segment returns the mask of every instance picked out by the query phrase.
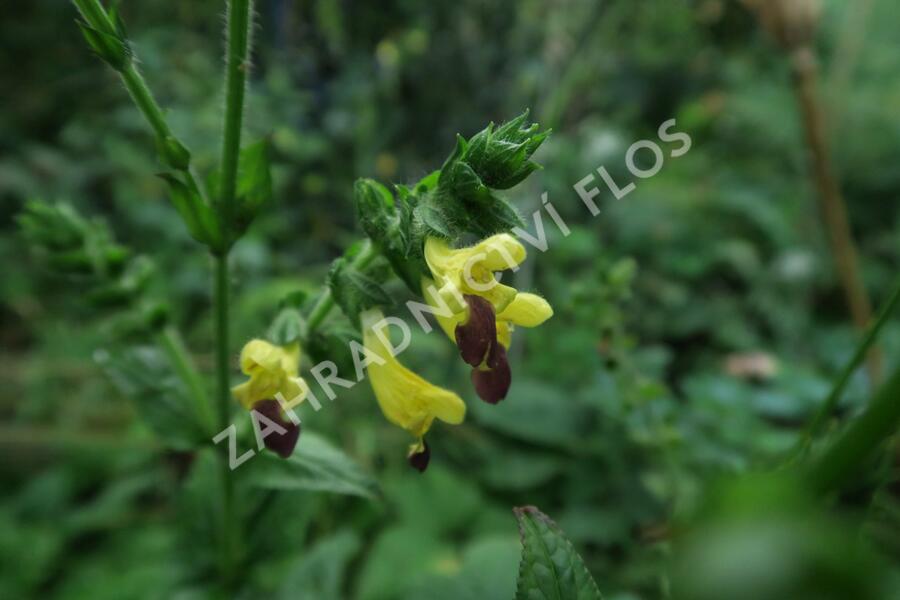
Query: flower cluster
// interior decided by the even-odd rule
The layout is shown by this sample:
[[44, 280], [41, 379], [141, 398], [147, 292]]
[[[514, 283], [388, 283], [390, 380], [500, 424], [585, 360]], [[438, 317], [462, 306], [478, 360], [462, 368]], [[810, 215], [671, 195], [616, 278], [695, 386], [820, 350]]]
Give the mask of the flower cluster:
[[[507, 397], [513, 377], [507, 355], [515, 326], [536, 327], [554, 314], [550, 304], [538, 295], [520, 291], [499, 281], [503, 274], [517, 270], [526, 257], [526, 249], [509, 231], [522, 223], [517, 212], [494, 192], [515, 186], [540, 166], [530, 158], [548, 135], [528, 120], [528, 112], [496, 128], [492, 125], [468, 140], [459, 137], [454, 151], [441, 168], [413, 186], [395, 186], [396, 193], [372, 180], [358, 180], [354, 191], [360, 222], [370, 241], [337, 260], [329, 275], [329, 296], [361, 332], [370, 383], [379, 406], [387, 420], [408, 432], [414, 438], [408, 453], [409, 464], [424, 472], [431, 455], [425, 438], [435, 419], [454, 425], [463, 422], [467, 407], [458, 394], [431, 383], [401, 364], [380, 325], [384, 322], [382, 307], [390, 303], [390, 297], [381, 286], [389, 275], [397, 275], [415, 294], [421, 294], [442, 329], [456, 345], [463, 361], [471, 367], [471, 382], [478, 397], [493, 405]], [[258, 339], [248, 343], [241, 354], [241, 368], [250, 379], [232, 390], [242, 405], [277, 424], [284, 432], [265, 444], [283, 457], [291, 453], [300, 429], [286, 420], [281, 410], [302, 402], [308, 389], [298, 374], [301, 341], [315, 355], [314, 339], [321, 339], [322, 332], [309, 332], [321, 323], [316, 304], [303, 340], [299, 334], [281, 347]], [[460, 247], [459, 241], [472, 238], [480, 240], [472, 246]]]

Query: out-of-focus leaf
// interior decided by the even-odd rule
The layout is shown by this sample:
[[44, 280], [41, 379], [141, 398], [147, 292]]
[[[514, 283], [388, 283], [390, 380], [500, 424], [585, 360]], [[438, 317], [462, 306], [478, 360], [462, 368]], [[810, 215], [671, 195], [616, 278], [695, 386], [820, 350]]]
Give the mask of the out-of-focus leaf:
[[292, 455], [287, 459], [282, 459], [267, 452], [258, 453], [238, 470], [239, 477], [244, 477], [249, 485], [261, 488], [280, 490], [300, 490], [319, 491], [358, 496], [372, 499], [377, 497], [380, 493], [377, 482], [352, 459], [341, 450], [316, 434], [303, 431]]
[[125, 396], [134, 402], [142, 418], [164, 443], [176, 449], [189, 449], [207, 441], [202, 425], [198, 421], [194, 403], [159, 349], [149, 346], [134, 346], [136, 347], [97, 351], [95, 358], [107, 374], [115, 387]]
[[522, 507], [514, 509], [519, 525], [522, 544], [522, 559], [520, 565], [515, 600], [600, 600], [602, 597], [598, 588], [579, 555], [556, 524], [547, 516], [534, 507]]
[[583, 405], [575, 401], [572, 395], [558, 388], [533, 380], [518, 380], [514, 378], [511, 390], [507, 398], [496, 406], [480, 403], [470, 403], [470, 409], [479, 423], [493, 429], [529, 442], [536, 442], [566, 448], [577, 447], [581, 439], [581, 434], [590, 424], [590, 411]]
[[303, 334], [305, 330], [305, 321], [297, 308], [289, 307], [281, 310], [273, 321], [267, 334], [268, 339], [275, 344], [283, 346], [290, 344], [298, 340]]
[[280, 596], [287, 600], [339, 600], [343, 599], [342, 586], [348, 564], [355, 554], [359, 551], [361, 544], [359, 537], [351, 531], [344, 530], [319, 542], [314, 546], [303, 551], [302, 555], [287, 572], [281, 585]]
[[421, 531], [430, 531], [445, 533], [464, 527], [476, 517], [483, 500], [476, 486], [471, 482], [438, 465], [434, 465], [428, 468], [428, 477], [410, 478], [406, 472], [385, 484], [385, 492], [392, 504], [396, 506], [401, 520], [405, 523], [416, 526]]
[[357, 600], [386, 600], [403, 597], [431, 574], [453, 566], [453, 552], [451, 548], [425, 531], [409, 526], [400, 526], [388, 529], [381, 534], [370, 549], [369, 558], [360, 576], [357, 595]]
[[489, 536], [472, 542], [464, 551], [457, 573], [435, 575], [424, 580], [405, 596], [408, 600], [418, 600], [424, 598], [431, 600], [479, 600], [506, 599], [514, 597], [516, 584], [516, 573], [520, 552], [519, 543], [512, 537]]

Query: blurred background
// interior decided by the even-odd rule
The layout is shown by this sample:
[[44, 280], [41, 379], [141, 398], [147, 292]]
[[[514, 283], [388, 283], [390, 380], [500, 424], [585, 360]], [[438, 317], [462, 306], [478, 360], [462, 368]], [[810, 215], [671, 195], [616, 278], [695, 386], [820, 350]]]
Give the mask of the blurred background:
[[[456, 139], [531, 108], [533, 119], [555, 132], [535, 157], [545, 168], [505, 195], [529, 216], [545, 190], [573, 232], [565, 238], [549, 225], [550, 251], [533, 253], [514, 281], [549, 298], [556, 316], [542, 327], [514, 337], [511, 395], [496, 408], [480, 403], [470, 389], [468, 370], [441, 335], [419, 335], [403, 360], [427, 377], [466, 395], [470, 415], [462, 427], [436, 427], [430, 437], [434, 462], [422, 477], [404, 463], [405, 434], [384, 421], [367, 386], [359, 386], [304, 420], [304, 428], [337, 444], [379, 482], [377, 500], [337, 494], [285, 493], [266, 508], [267, 529], [254, 552], [265, 560], [245, 573], [268, 597], [369, 600], [510, 598], [520, 553], [512, 506], [535, 504], [557, 521], [578, 549], [608, 599], [667, 598], [670, 523], [695, 505], [708, 480], [776, 462], [790, 448], [858, 341], [823, 227], [787, 55], [742, 4], [723, 0], [517, 0], [440, 2], [317, 0], [257, 0], [256, 44], [245, 128], [247, 137], [271, 140], [276, 198], [234, 250], [233, 348], [265, 331], [286, 291], [317, 291], [332, 259], [361, 235], [355, 224], [351, 185], [357, 177], [411, 183], [440, 166]], [[58, 0], [35, 0], [10, 4], [0, 25], [0, 206], [0, 348], [0, 598], [203, 598], [204, 583], [193, 565], [205, 552], [192, 530], [191, 491], [203, 474], [186, 454], [160, 446], [116, 372], [121, 346], [108, 313], [87, 302], [77, 286], [50, 273], [18, 232], [15, 217], [28, 199], [69, 202], [85, 217], [104, 219], [117, 242], [157, 263], [153, 283], [207, 374], [212, 368], [208, 258], [190, 238], [169, 202], [151, 137], [115, 74], [89, 53], [76, 25], [74, 7]], [[861, 279], [875, 307], [887, 296], [899, 261], [900, 152], [900, 6], [894, 0], [826, 1], [814, 39], [821, 66], [819, 94], [834, 161], [859, 253]], [[222, 102], [222, 2], [122, 2], [122, 12], [146, 78], [203, 173], [217, 158]], [[659, 124], [673, 117], [694, 146], [620, 202], [600, 195], [601, 215], [591, 218], [571, 186], [601, 165], [626, 182], [625, 152], [637, 139], [655, 139]], [[861, 369], [843, 397], [839, 411], [849, 413], [869, 396], [872, 387]], [[880, 340], [886, 368], [900, 355], [900, 325], [890, 322]]]

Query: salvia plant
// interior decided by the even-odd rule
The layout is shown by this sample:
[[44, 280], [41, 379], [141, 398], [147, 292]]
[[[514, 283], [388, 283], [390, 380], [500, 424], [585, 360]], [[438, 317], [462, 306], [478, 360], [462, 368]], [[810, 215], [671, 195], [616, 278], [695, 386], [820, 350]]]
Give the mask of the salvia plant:
[[[433, 451], [427, 435], [436, 422], [454, 426], [464, 421], [467, 407], [458, 390], [444, 389], [404, 366], [401, 352], [411, 341], [395, 344], [390, 332], [401, 286], [412, 317], [428, 330], [430, 314], [470, 371], [472, 391], [481, 401], [494, 405], [506, 399], [514, 375], [507, 353], [522, 329], [536, 327], [553, 317], [553, 309], [543, 297], [500, 281], [526, 261], [526, 248], [511, 232], [524, 223], [504, 194], [540, 168], [533, 156], [550, 134], [524, 113], [498, 125], [493, 124], [469, 137], [459, 135], [441, 167], [407, 186], [359, 178], [352, 191], [362, 237], [334, 261], [317, 296], [294, 294], [285, 297], [270, 327], [237, 351], [229, 337], [229, 255], [257, 216], [271, 205], [273, 189], [266, 141], [243, 141], [242, 132], [253, 29], [251, 0], [232, 0], [227, 4], [224, 115], [219, 165], [199, 174], [189, 149], [172, 130], [141, 73], [120, 12], [95, 0], [73, 0], [87, 46], [117, 73], [152, 133], [170, 200], [198, 248], [211, 256], [215, 386], [204, 380], [172, 318], [164, 294], [153, 283], [158, 274], [154, 261], [117, 242], [104, 223], [82, 216], [69, 204], [30, 201], [18, 218], [24, 236], [50, 269], [76, 284], [88, 310], [105, 312], [111, 349], [96, 355], [116, 385], [137, 398], [143, 418], [166, 446], [190, 453], [213, 447], [219, 467], [215, 478], [201, 480], [213, 505], [200, 512], [213, 531], [202, 554], [210, 557], [209, 570], [226, 596], [239, 594], [254, 563], [252, 539], [278, 489], [270, 477], [284, 467], [305, 469], [306, 478], [296, 487], [378, 497], [376, 485], [351, 459], [300, 423], [293, 409], [302, 403], [320, 403], [301, 368], [306, 358], [318, 383], [347, 386], [336, 365], [352, 362], [369, 386], [386, 420], [409, 433], [409, 446], [395, 451], [406, 455], [412, 477], [427, 470]], [[815, 533], [823, 514], [811, 510], [815, 497], [839, 488], [894, 430], [900, 418], [900, 372], [893, 374], [860, 418], [819, 455], [811, 457], [810, 446], [900, 296], [898, 287], [871, 327], [786, 466], [777, 474], [712, 491], [702, 521], [682, 546], [685, 568], [676, 567], [673, 578], [690, 598], [727, 597], [734, 590], [717, 587], [716, 559], [709, 551], [731, 531], [763, 515], [783, 531], [810, 536], [795, 549], [810, 572], [831, 568], [833, 546], [856, 547], [847, 535]], [[523, 547], [515, 599], [600, 599], [598, 587], [560, 528], [537, 508], [528, 506], [515, 509]], [[235, 436], [245, 443], [255, 438], [263, 455], [238, 454]], [[839, 568], [850, 588], [863, 595], [849, 563]], [[709, 578], [696, 578], [690, 569], [701, 560], [711, 565]], [[633, 264], [625, 262], [616, 278], [630, 280]], [[236, 359], [243, 377], [233, 386], [232, 359]]]
[[[318, 402], [300, 369], [304, 357], [328, 366], [348, 352], [362, 358], [366, 378], [385, 418], [411, 436], [405, 454], [412, 469], [425, 473], [433, 451], [425, 438], [436, 420], [452, 426], [464, 421], [467, 406], [457, 391], [436, 386], [404, 365], [386, 327], [392, 322], [384, 314], [397, 304], [386, 285], [397, 278], [417, 300], [407, 302], [418, 319], [430, 313], [470, 370], [475, 395], [492, 405], [506, 399], [513, 375], [507, 355], [516, 327], [537, 327], [554, 313], [544, 297], [500, 283], [501, 274], [517, 270], [526, 257], [526, 248], [510, 231], [524, 222], [503, 195], [541, 167], [531, 158], [550, 133], [529, 119], [528, 111], [467, 138], [460, 135], [443, 166], [411, 185], [389, 185], [370, 179], [358, 179], [352, 192], [363, 237], [333, 263], [317, 297], [287, 296], [268, 330], [243, 345], [237, 362], [246, 379], [232, 387], [232, 348], [229, 336], [229, 254], [258, 214], [269, 206], [273, 195], [266, 141], [243, 143], [242, 125], [251, 52], [253, 6], [249, 0], [232, 0], [227, 6], [224, 117], [220, 163], [208, 173], [197, 173], [188, 147], [173, 133], [142, 74], [117, 6], [106, 8], [98, 0], [73, 0], [81, 16], [78, 24], [90, 49], [118, 74], [151, 130], [171, 202], [189, 233], [212, 258], [215, 343], [215, 392], [211, 395], [152, 280], [156, 270], [153, 260], [117, 243], [104, 223], [84, 217], [68, 204], [31, 201], [19, 216], [21, 231], [51, 269], [80, 287], [90, 309], [107, 313], [110, 338], [121, 343], [96, 356], [119, 388], [147, 397], [139, 404], [148, 423], [169, 447], [189, 451], [215, 444], [220, 465], [216, 532], [211, 540], [223, 591], [239, 589], [237, 570], [249, 559], [240, 541], [252, 524], [243, 520], [248, 508], [239, 504], [244, 483], [227, 432], [239, 430], [245, 439], [251, 430], [278, 461], [296, 457], [300, 438], [312, 437], [305, 460], [324, 461], [330, 476], [352, 492], [371, 496], [371, 486], [347, 457], [301, 426], [292, 409], [304, 401]], [[517, 509], [524, 549], [519, 597], [532, 598], [563, 589], [564, 597], [599, 598], [597, 588], [578, 556], [553, 522], [534, 507]], [[548, 554], [548, 540], [559, 548]], [[347, 319], [332, 319], [338, 309]]]

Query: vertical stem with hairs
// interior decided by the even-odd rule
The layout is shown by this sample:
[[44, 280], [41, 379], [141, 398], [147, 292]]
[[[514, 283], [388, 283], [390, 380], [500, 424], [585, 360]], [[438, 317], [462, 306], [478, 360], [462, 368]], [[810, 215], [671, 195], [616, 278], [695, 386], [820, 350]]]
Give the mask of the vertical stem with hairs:
[[[824, 114], [818, 93], [818, 65], [811, 47], [803, 46], [792, 53], [791, 62], [794, 75], [794, 88], [803, 121], [807, 144], [811, 157], [812, 174], [835, 265], [854, 323], [859, 330], [865, 330], [871, 319], [872, 313], [871, 304], [860, 274], [858, 254], [850, 227], [845, 203], [833, 167], [828, 147]], [[867, 366], [871, 382], [876, 386], [880, 373], [880, 355], [875, 347], [869, 351]]]
[[221, 152], [220, 209], [225, 223], [229, 228], [233, 225], [235, 197], [247, 72], [249, 71], [250, 22], [251, 0], [230, 0], [228, 4], [227, 19], [227, 45], [225, 81], [225, 90], [226, 94], [223, 142]]
[[[233, 238], [237, 180], [246, 80], [249, 62], [251, 0], [230, 0], [227, 11], [227, 42], [225, 76], [225, 108], [221, 164], [221, 177], [217, 204], [227, 241], [225, 250], [215, 256], [214, 299], [215, 306], [217, 403], [220, 427], [224, 429], [230, 425], [229, 346], [228, 323], [229, 275], [228, 252]], [[220, 526], [220, 535], [222, 547], [221, 578], [227, 587], [233, 579], [240, 524], [236, 518], [234, 482], [226, 447], [223, 446], [221, 456], [222, 470], [222, 520]]]

